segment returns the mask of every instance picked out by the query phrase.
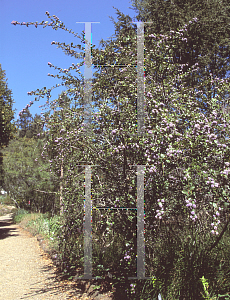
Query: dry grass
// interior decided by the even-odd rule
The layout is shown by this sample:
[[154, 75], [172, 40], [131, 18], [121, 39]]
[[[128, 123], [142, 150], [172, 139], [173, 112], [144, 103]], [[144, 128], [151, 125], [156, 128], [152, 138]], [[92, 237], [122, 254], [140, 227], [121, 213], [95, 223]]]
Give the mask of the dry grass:
[[37, 233], [37, 231], [35, 227], [34, 226], [30, 226], [30, 222], [33, 221], [34, 221], [39, 218], [42, 214], [36, 213], [29, 213], [24, 215], [23, 216], [21, 222], [20, 220], [19, 226], [20, 226], [25, 229], [29, 231], [31, 234], [36, 235]]
[[23, 217], [22, 221], [19, 223], [25, 226], [27, 226], [30, 221], [34, 221], [39, 218], [42, 214], [34, 213], [27, 213], [29, 214], [25, 214]]

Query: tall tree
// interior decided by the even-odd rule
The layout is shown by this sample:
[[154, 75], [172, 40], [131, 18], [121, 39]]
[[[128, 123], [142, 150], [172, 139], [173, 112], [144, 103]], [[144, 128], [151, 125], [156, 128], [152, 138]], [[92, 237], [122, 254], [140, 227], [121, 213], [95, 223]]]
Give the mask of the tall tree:
[[19, 137], [25, 137], [31, 138], [33, 134], [32, 135], [31, 125], [33, 121], [33, 117], [28, 108], [21, 113], [20, 113], [18, 121], [17, 119], [17, 124], [19, 132]]
[[43, 121], [41, 116], [37, 114], [34, 115], [36, 116], [34, 116], [32, 121], [30, 125], [30, 133], [31, 131], [30, 136], [31, 134], [33, 138], [38, 139], [36, 138], [40, 138], [42, 137], [43, 129], [44, 126]]
[[[15, 125], [10, 121], [12, 121], [14, 117], [14, 113], [12, 108], [13, 102], [12, 96], [12, 92], [8, 87], [7, 80], [5, 77], [6, 75], [4, 69], [3, 71], [0, 63], [0, 150], [4, 147], [8, 145], [9, 141], [13, 138], [15, 131]], [[0, 186], [2, 186], [3, 182], [3, 178], [2, 176], [3, 172], [2, 165], [2, 154], [0, 151]]]
[[20, 207], [28, 208], [29, 207], [33, 210], [39, 210], [44, 212], [48, 211], [55, 210], [55, 203], [57, 187], [57, 178], [49, 174], [48, 170], [49, 166], [49, 162], [47, 159], [43, 158], [41, 154], [43, 150], [44, 142], [42, 139], [36, 140], [32, 138], [23, 137], [10, 141], [9, 145], [2, 151], [3, 153], [4, 182], [3, 187], [8, 193], [12, 200]]
[[[147, 22], [153, 22], [145, 25], [146, 31], [157, 34], [167, 34], [171, 31], [175, 31], [195, 19], [197, 22], [187, 30], [187, 39], [186, 43], [175, 45], [173, 52], [174, 61], [181, 64], [184, 72], [195, 63], [199, 63], [199, 72], [203, 77], [224, 78], [227, 74], [230, 68], [230, 42], [229, 38], [230, 32], [230, 4], [228, 0], [218, 1], [220, 0], [190, 0], [186, 1], [180, 0], [160, 0], [156, 1], [148, 0], [132, 0], [132, 5], [137, 13], [136, 17], [138, 21]], [[199, 85], [199, 80], [192, 76], [187, 79], [187, 84], [195, 86]], [[209, 97], [215, 96], [215, 90], [212, 94], [208, 93], [209, 88], [207, 86], [207, 93]], [[145, 41], [145, 46], [150, 50], [151, 43], [147, 45]]]
[[13, 123], [11, 121], [13, 120], [14, 116], [14, 112], [12, 108], [13, 105], [12, 92], [8, 87], [5, 71], [2, 68], [0, 63], [0, 117], [0, 149], [8, 145], [9, 142], [13, 137], [15, 131], [15, 127]]

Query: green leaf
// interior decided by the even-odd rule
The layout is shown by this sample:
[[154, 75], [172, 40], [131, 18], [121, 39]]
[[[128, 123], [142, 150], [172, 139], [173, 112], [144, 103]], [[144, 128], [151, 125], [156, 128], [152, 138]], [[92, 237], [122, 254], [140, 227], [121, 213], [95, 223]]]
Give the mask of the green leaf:
[[213, 205], [214, 208], [217, 208], [217, 204], [213, 202], [208, 202], [212, 205]]

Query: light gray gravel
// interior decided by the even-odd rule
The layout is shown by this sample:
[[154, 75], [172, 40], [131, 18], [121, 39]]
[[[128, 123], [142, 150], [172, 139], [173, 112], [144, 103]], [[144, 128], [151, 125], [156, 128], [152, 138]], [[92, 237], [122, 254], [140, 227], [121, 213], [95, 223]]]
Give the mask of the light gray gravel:
[[11, 214], [0, 217], [0, 300], [14, 300], [25, 299], [42, 300], [40, 299], [48, 300], [83, 299], [80, 292], [76, 295], [76, 289], [72, 291], [70, 283], [66, 284], [55, 280], [54, 268], [51, 261], [39, 246], [37, 239], [28, 232], [18, 226], [11, 223]]

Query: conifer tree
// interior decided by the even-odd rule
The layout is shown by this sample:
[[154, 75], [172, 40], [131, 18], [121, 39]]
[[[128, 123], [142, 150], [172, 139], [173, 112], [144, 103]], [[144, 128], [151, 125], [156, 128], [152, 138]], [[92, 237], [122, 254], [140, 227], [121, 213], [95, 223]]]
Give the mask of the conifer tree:
[[25, 137], [31, 138], [32, 136], [31, 127], [32, 121], [33, 123], [33, 118], [31, 113], [30, 112], [28, 108], [22, 112], [19, 116], [19, 121], [18, 119], [17, 124], [19, 131], [19, 137]]
[[[13, 123], [10, 121], [12, 121], [14, 117], [14, 113], [12, 107], [13, 104], [12, 93], [7, 84], [7, 80], [5, 77], [6, 75], [4, 69], [3, 71], [0, 63], [0, 150], [4, 147], [8, 145], [9, 142], [13, 137], [15, 131], [15, 127]], [[3, 182], [3, 173], [2, 165], [3, 157], [2, 159], [2, 154], [0, 151], [0, 186], [2, 186]]]
[[12, 92], [8, 87], [7, 80], [5, 77], [6, 75], [4, 69], [3, 71], [0, 63], [0, 149], [8, 145], [9, 142], [13, 137], [15, 131], [15, 127], [13, 123], [11, 123], [14, 117], [14, 113], [12, 107], [13, 105]]

